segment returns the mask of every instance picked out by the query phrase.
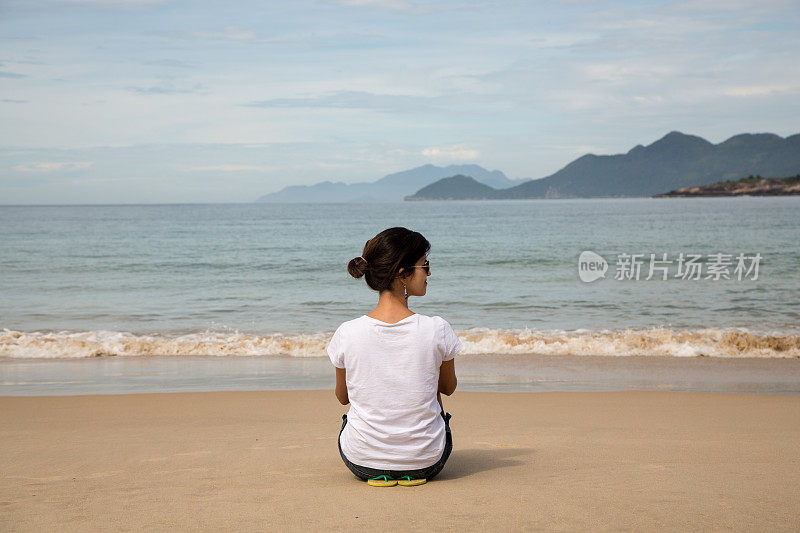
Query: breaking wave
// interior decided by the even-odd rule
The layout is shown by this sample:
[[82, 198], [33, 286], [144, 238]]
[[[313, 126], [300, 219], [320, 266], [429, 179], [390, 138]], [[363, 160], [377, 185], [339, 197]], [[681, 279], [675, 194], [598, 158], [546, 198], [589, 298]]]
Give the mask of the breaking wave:
[[[464, 347], [461, 355], [536, 354], [575, 356], [664, 356], [687, 357], [703, 356], [737, 358], [753, 357], [766, 358], [787, 358], [800, 357], [800, 335], [792, 333], [763, 334], [740, 328], [671, 329], [661, 328], [609, 330], [549, 330], [473, 328], [457, 332]], [[157, 356], [214, 356], [219, 357], [284, 356], [301, 358], [326, 357], [325, 348], [333, 332], [289, 335], [278, 334], [258, 335], [236, 332], [202, 332], [180, 335], [155, 334], [141, 335], [116, 331], [78, 331], [26, 332], [4, 329], [0, 334], [0, 357], [15, 358], [56, 359], [121, 356], [128, 357]]]

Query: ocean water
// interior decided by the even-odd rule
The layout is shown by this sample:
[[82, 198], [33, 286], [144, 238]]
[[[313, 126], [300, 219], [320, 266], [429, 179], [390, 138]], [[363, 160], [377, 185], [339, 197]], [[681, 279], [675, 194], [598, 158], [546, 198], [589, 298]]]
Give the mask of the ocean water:
[[[372, 311], [378, 295], [346, 272], [347, 261], [361, 254], [365, 241], [384, 229], [399, 225], [421, 232], [432, 243], [427, 295], [408, 300], [412, 311], [445, 317], [461, 337], [466, 355], [525, 354], [556, 356], [686, 356], [800, 358], [800, 197], [745, 197], [741, 198], [702, 198], [412, 202], [377, 204], [219, 204], [67, 206], [0, 206], [0, 359], [55, 359], [117, 356], [325, 358], [326, 342], [339, 323]], [[583, 251], [593, 251], [609, 264], [605, 278], [584, 283], [578, 273], [578, 258]], [[677, 271], [679, 255], [699, 255], [700, 279], [682, 278]], [[621, 276], [624, 254], [644, 254], [640, 278]], [[646, 280], [651, 254], [671, 260], [665, 281], [660, 274]], [[735, 268], [739, 253], [747, 259], [759, 255], [757, 275], [752, 268], [737, 280]], [[732, 260], [715, 267], [714, 253]]]

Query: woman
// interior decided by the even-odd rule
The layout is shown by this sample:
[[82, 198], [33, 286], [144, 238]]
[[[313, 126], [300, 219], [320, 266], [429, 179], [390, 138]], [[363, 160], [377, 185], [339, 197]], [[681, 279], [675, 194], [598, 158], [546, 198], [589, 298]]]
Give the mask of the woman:
[[368, 286], [379, 293], [378, 305], [370, 313], [343, 323], [337, 328], [326, 350], [336, 370], [336, 397], [342, 404], [351, 406], [343, 421], [339, 436], [339, 451], [345, 464], [355, 476], [376, 486], [415, 485], [424, 483], [440, 472], [452, 451], [452, 439], [449, 424], [450, 414], [444, 412], [440, 393], [450, 396], [457, 386], [453, 357], [462, 349], [462, 344], [447, 321], [438, 316], [427, 316], [412, 312], [408, 309], [408, 296], [425, 296], [430, 267], [427, 259], [430, 243], [419, 233], [395, 226], [380, 233], [366, 243], [361, 256], [348, 262], [348, 272], [355, 278], [365, 277]]

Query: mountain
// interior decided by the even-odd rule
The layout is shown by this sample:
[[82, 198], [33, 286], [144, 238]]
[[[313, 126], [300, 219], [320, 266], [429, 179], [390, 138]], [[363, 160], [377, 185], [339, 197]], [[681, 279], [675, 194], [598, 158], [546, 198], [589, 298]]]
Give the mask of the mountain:
[[673, 131], [648, 146], [636, 146], [626, 154], [600, 155], [587, 154], [550, 176], [503, 190], [499, 197], [504, 198], [606, 197], [647, 196], [692, 185], [703, 184], [755, 174], [774, 176], [794, 175], [800, 168], [800, 134], [785, 138], [770, 134], [746, 134], [733, 137], [722, 143], [715, 145], [699, 137]]
[[478, 165], [452, 165], [444, 167], [427, 164], [416, 168], [387, 175], [374, 182], [347, 183], [326, 181], [308, 186], [289, 186], [279, 191], [261, 196], [256, 202], [290, 203], [297, 202], [387, 202], [402, 201], [405, 196], [442, 178], [456, 174], [469, 175], [481, 183], [496, 188], [508, 188], [524, 182], [531, 178], [511, 180], [498, 170], [489, 171]]
[[446, 200], [473, 199], [495, 199], [498, 190], [479, 182], [470, 176], [458, 175], [442, 179], [421, 189], [413, 195], [404, 197], [405, 200], [429, 199]]
[[[741, 134], [715, 145], [699, 137], [673, 131], [648, 146], [637, 145], [625, 154], [607, 155], [587, 154], [575, 160], [557, 172], [544, 178], [528, 181], [512, 187], [494, 190], [495, 199], [618, 197], [647, 197], [667, 191], [753, 175], [776, 176], [795, 175], [800, 169], [800, 133], [786, 138], [771, 134]], [[488, 198], [492, 191], [481, 191], [473, 198], [466, 197], [458, 191], [435, 188], [437, 198], [420, 197], [421, 190], [408, 198], [413, 200], [438, 199], [443, 196], [466, 199]], [[452, 187], [454, 182], [444, 182]]]

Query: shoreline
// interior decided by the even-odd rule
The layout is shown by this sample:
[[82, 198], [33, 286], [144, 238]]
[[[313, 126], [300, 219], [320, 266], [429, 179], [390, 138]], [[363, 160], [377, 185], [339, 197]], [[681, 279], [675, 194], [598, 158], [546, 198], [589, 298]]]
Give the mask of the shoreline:
[[[460, 391], [511, 392], [649, 390], [660, 390], [800, 395], [800, 358], [733, 358], [654, 356], [578, 356], [515, 354], [458, 355], [455, 362]], [[335, 384], [334, 369], [327, 358], [259, 357], [226, 357], [148, 356], [52, 360], [30, 359], [0, 359], [0, 397], [179, 392], [333, 389]]]
[[461, 392], [443, 398], [446, 411], [452, 413], [453, 452], [440, 476], [419, 487], [372, 488], [355, 478], [342, 463], [335, 445], [343, 414], [350, 406], [340, 406], [329, 389], [299, 391], [221, 392], [50, 397], [0, 397], [0, 466], [6, 480], [0, 487], [1, 527], [14, 530], [159, 529], [350, 529], [388, 523], [407, 530], [440, 529], [468, 530], [499, 529], [717, 529], [791, 531], [800, 528], [800, 470], [795, 448], [800, 435], [800, 400], [797, 396], [656, 391], [507, 393]]

